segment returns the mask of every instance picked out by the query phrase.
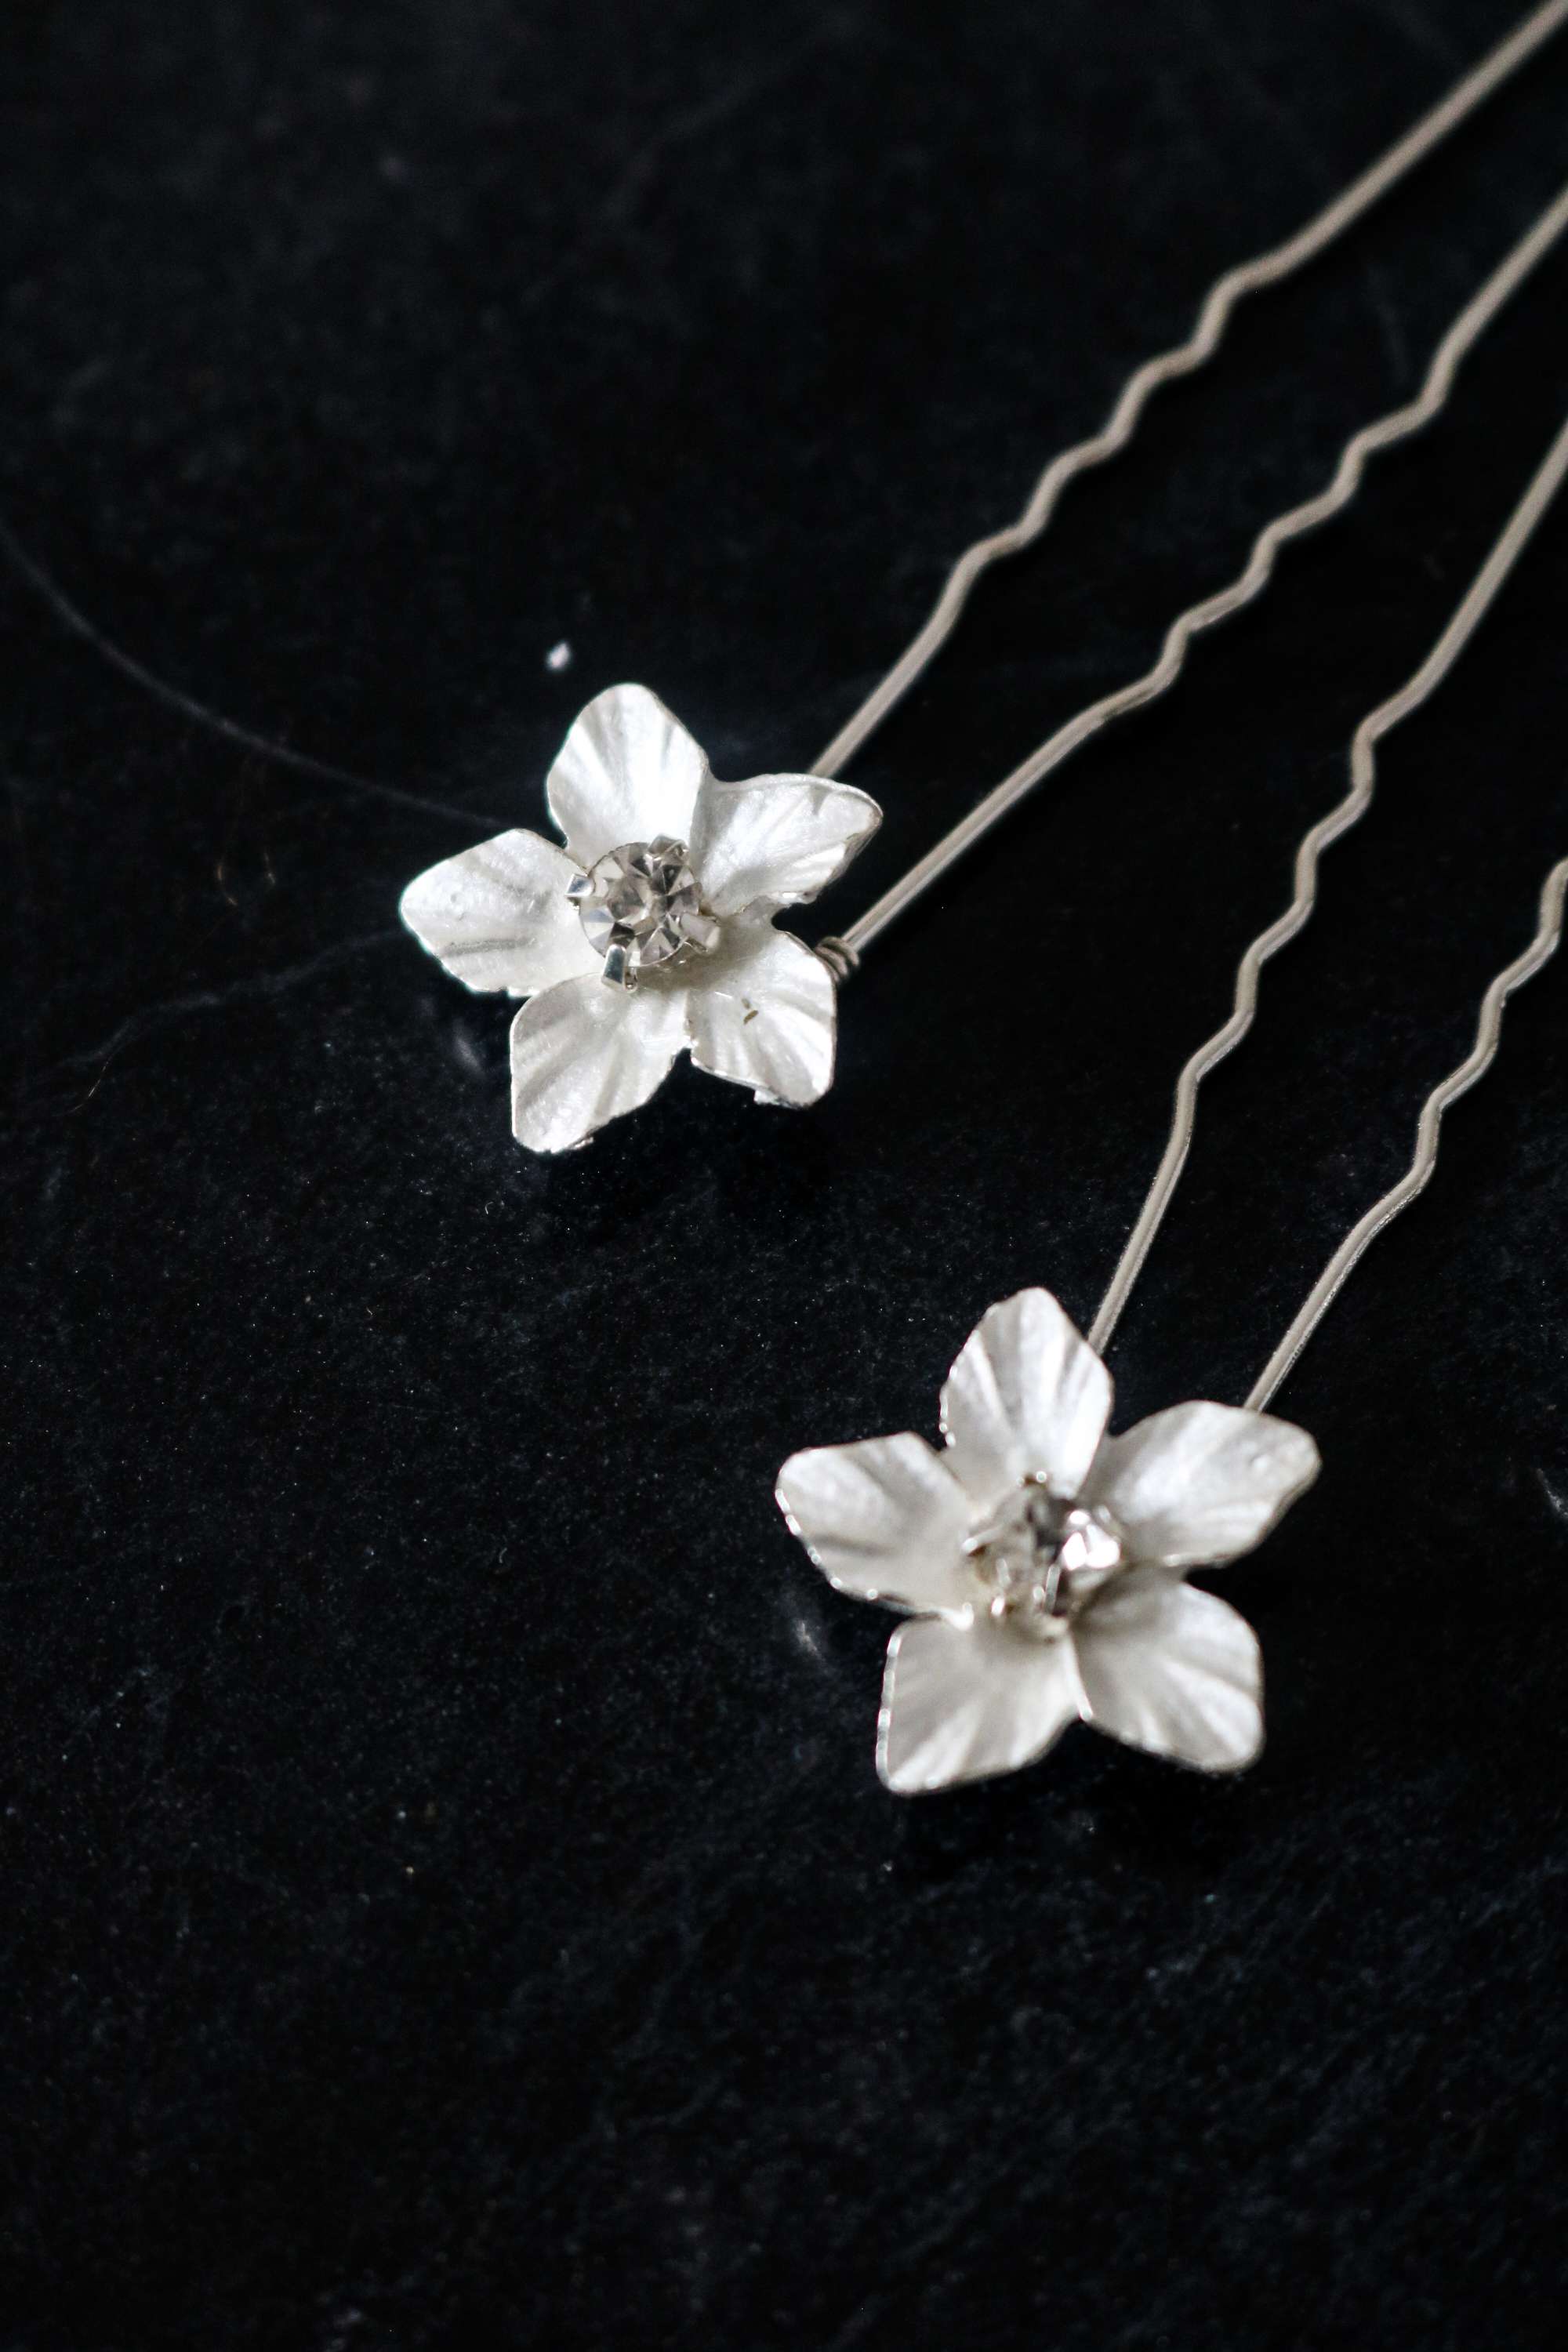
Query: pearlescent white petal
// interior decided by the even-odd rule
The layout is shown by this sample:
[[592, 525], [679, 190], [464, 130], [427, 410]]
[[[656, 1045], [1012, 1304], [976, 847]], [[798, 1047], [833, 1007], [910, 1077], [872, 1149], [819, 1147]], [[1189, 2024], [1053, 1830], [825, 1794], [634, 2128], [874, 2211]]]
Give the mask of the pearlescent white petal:
[[1247, 1621], [1220, 1598], [1155, 1572], [1134, 1572], [1087, 1609], [1074, 1629], [1089, 1721], [1121, 1741], [1214, 1773], [1241, 1769], [1258, 1755], [1263, 1741], [1261, 1660], [1256, 1637]]
[[889, 1647], [878, 1736], [877, 1768], [887, 1787], [910, 1795], [1014, 1770], [1037, 1759], [1081, 1712], [1083, 1701], [1071, 1638], [1036, 1643], [981, 1616], [966, 1628], [940, 1618], [921, 1619], [899, 1628]]
[[757, 902], [774, 907], [811, 899], [839, 876], [881, 822], [878, 803], [856, 788], [808, 776], [773, 776], [736, 784], [721, 784], [710, 778], [699, 793], [690, 843], [692, 865], [700, 879], [705, 906], [717, 915], [733, 914]]
[[696, 1066], [710, 1074], [752, 1087], [759, 1099], [799, 1107], [816, 1101], [832, 1083], [836, 1045], [836, 985], [827, 967], [804, 942], [764, 921], [742, 921], [729, 923], [712, 957], [685, 966], [688, 1034]]
[[1167, 1409], [1102, 1445], [1087, 1486], [1084, 1500], [1107, 1505], [1126, 1531], [1134, 1558], [1172, 1567], [1221, 1563], [1258, 1545], [1317, 1475], [1321, 1461], [1312, 1438], [1294, 1425], [1264, 1414], [1198, 1401]]
[[623, 684], [601, 691], [576, 719], [549, 774], [546, 789], [550, 808], [574, 857], [587, 868], [611, 849], [663, 835], [684, 841], [689, 837], [700, 790], [708, 776], [707, 760], [696, 742], [657, 697], [641, 685]]
[[837, 1589], [854, 1596], [927, 1611], [967, 1612], [977, 1590], [962, 1549], [971, 1522], [968, 1500], [942, 1457], [914, 1433], [906, 1433], [855, 1444], [806, 1450], [789, 1458], [779, 1475], [775, 1494], [793, 1532], [801, 1539], [814, 1562]]
[[1050, 1293], [1033, 1287], [989, 1308], [952, 1368], [942, 1399], [942, 1422], [953, 1467], [977, 1507], [988, 1506], [1025, 1476], [1043, 1473], [1062, 1495], [1072, 1496], [1084, 1481], [1109, 1417], [1112, 1392], [1109, 1373]]
[[529, 995], [596, 967], [597, 960], [584, 937], [574, 908], [564, 895], [579, 869], [563, 849], [531, 832], [519, 829], [502, 834], [427, 868], [406, 887], [400, 902], [401, 919], [428, 951], [469, 989]]
[[642, 1105], [656, 1091], [685, 1042], [681, 993], [647, 982], [633, 992], [607, 986], [597, 972], [549, 988], [519, 1011], [511, 1028], [513, 1130], [519, 1141], [535, 1151], [552, 1152], [574, 1149], [610, 1120]]

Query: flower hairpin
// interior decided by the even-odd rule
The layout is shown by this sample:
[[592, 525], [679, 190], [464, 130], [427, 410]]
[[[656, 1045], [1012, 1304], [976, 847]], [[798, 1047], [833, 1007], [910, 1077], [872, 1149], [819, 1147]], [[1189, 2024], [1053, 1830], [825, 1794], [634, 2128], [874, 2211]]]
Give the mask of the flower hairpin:
[[879, 805], [858, 789], [813, 776], [773, 775], [733, 785], [717, 782], [700, 746], [647, 688], [622, 684], [598, 694], [574, 722], [547, 779], [547, 804], [566, 846], [523, 829], [507, 832], [426, 869], [403, 893], [401, 917], [423, 945], [469, 988], [528, 997], [511, 1027], [512, 1124], [519, 1141], [540, 1153], [568, 1150], [651, 1097], [683, 1049], [708, 1073], [752, 1087], [758, 1101], [801, 1107], [819, 1099], [833, 1079], [837, 1015], [835, 974], [824, 958], [773, 921], [779, 908], [811, 899], [838, 877], [880, 823]]
[[[531, 998], [512, 1025], [513, 1125], [520, 1142], [541, 1152], [569, 1150], [650, 1097], [683, 1050], [709, 1073], [751, 1087], [758, 1101], [803, 1107], [820, 1098], [833, 1080], [837, 980], [975, 844], [1102, 727], [1173, 689], [1196, 635], [1244, 609], [1268, 588], [1280, 547], [1340, 511], [1355, 494], [1371, 454], [1423, 429], [1444, 407], [1460, 362], [1568, 226], [1568, 190], [1550, 205], [1453, 320], [1434, 354], [1420, 394], [1352, 436], [1327, 486], [1268, 523], [1236, 578], [1176, 616], [1153, 667], [1069, 716], [835, 938], [812, 950], [773, 922], [781, 908], [809, 899], [840, 876], [880, 821], [874, 801], [833, 779], [923, 673], [954, 627], [975, 577], [1002, 554], [1038, 536], [1056, 505], [1040, 491], [1107, 454], [1101, 436], [1056, 458], [1017, 525], [976, 541], [958, 562], [930, 620], [817, 759], [818, 772], [718, 784], [700, 748], [649, 691], [633, 685], [608, 688], [575, 721], [549, 779], [548, 800], [567, 846], [514, 830], [426, 870], [405, 891], [401, 909], [411, 930], [466, 985]], [[1339, 231], [1371, 195], [1349, 191], [1290, 247], [1292, 266]], [[1356, 190], [1385, 189], [1420, 142], [1406, 139]], [[1449, 129], [1472, 100], [1457, 91], [1432, 120]], [[1110, 438], [1121, 446], [1136, 423], [1137, 401]], [[1237, 274], [1231, 272], [1205, 303], [1205, 320]]]
[[[912, 1615], [889, 1643], [878, 1738], [877, 1768], [889, 1788], [909, 1794], [1014, 1770], [1044, 1755], [1076, 1719], [1126, 1743], [1212, 1773], [1242, 1769], [1262, 1746], [1262, 1677], [1257, 1641], [1245, 1621], [1220, 1598], [1185, 1583], [1188, 1570], [1224, 1565], [1258, 1544], [1318, 1474], [1319, 1454], [1310, 1435], [1265, 1410], [1371, 1241], [1421, 1193], [1435, 1166], [1443, 1114], [1490, 1066], [1508, 995], [1548, 962], [1563, 936], [1567, 857], [1546, 877], [1534, 940], [1487, 985], [1472, 1049], [1426, 1096], [1410, 1167], [1342, 1238], [1239, 1408], [1203, 1401], [1172, 1407], [1110, 1438], [1111, 1380], [1101, 1359], [1047, 1290], [1026, 1289], [988, 1310], [959, 1355], [942, 1393], [942, 1453], [910, 1433], [801, 1452], [784, 1464], [775, 1492], [792, 1530], [836, 1588]], [[1100, 1346], [1113, 1331], [1187, 1163], [1200, 1081], [1249, 1034], [1260, 965], [1302, 929], [1316, 901], [1319, 856], [1372, 805], [1379, 740], [1425, 702], [1459, 658], [1568, 477], [1568, 423], [1563, 424], [1433, 648], [1405, 685], [1363, 717], [1352, 738], [1350, 789], [1296, 845], [1291, 903], [1243, 950], [1229, 1016], [1187, 1059], [1175, 1090], [1170, 1138], [1092, 1327]]]
[[1262, 1746], [1261, 1669], [1257, 1640], [1247, 1622], [1221, 1598], [1186, 1584], [1185, 1570], [1231, 1560], [1258, 1544], [1319, 1471], [1318, 1449], [1301, 1429], [1258, 1412], [1198, 1402], [1173, 1407], [1110, 1439], [1110, 1375], [1048, 1291], [1031, 1288], [990, 1308], [954, 1362], [942, 1396], [942, 1453], [911, 1433], [797, 1453], [783, 1466], [776, 1494], [792, 1530], [836, 1589], [911, 1614], [889, 1642], [877, 1742], [877, 1770], [890, 1790], [911, 1794], [1015, 1770], [1042, 1757], [1073, 1721], [1083, 1720], [1123, 1742], [1212, 1773], [1241, 1769]]

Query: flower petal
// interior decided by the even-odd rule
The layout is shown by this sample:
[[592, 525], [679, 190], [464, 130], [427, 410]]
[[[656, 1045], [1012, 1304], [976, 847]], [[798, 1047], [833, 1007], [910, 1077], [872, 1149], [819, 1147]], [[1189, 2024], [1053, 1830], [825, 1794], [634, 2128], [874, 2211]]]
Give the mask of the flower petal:
[[596, 973], [559, 983], [532, 999], [515, 1017], [511, 1031], [513, 1131], [521, 1143], [541, 1153], [566, 1150], [585, 1140], [606, 1122], [640, 1106], [658, 1088], [685, 1041], [680, 992], [644, 984], [632, 992], [612, 988]]
[[700, 789], [710, 772], [703, 751], [657, 697], [640, 685], [622, 684], [601, 691], [576, 719], [548, 776], [546, 789], [551, 812], [573, 855], [585, 869], [614, 847], [663, 835], [683, 841], [689, 839]]
[[598, 962], [565, 892], [579, 869], [564, 850], [533, 833], [520, 829], [502, 834], [431, 866], [410, 882], [400, 901], [401, 919], [451, 974], [473, 990], [503, 990], [514, 995], [528, 995], [584, 972]]
[[1256, 1636], [1245, 1619], [1220, 1598], [1163, 1575], [1133, 1572], [1089, 1607], [1074, 1628], [1089, 1719], [1100, 1729], [1124, 1742], [1211, 1772], [1239, 1769], [1258, 1755], [1263, 1741], [1261, 1660]]
[[912, 1433], [812, 1450], [792, 1455], [779, 1474], [775, 1496], [793, 1532], [830, 1582], [841, 1591], [915, 1610], [967, 1613], [977, 1590], [962, 1550], [970, 1525], [969, 1501], [942, 1456]]
[[889, 1643], [878, 1733], [877, 1769], [886, 1786], [899, 1793], [917, 1793], [1017, 1769], [1043, 1755], [1083, 1709], [1072, 1638], [1037, 1643], [982, 1616], [966, 1628], [939, 1618], [921, 1619], [900, 1627]]
[[800, 1107], [818, 1100], [833, 1081], [836, 1042], [836, 985], [829, 969], [802, 941], [763, 921], [729, 924], [712, 958], [685, 965], [688, 1034], [696, 1065], [710, 1074], [753, 1087], [758, 1099]]
[[1201, 1401], [1166, 1409], [1100, 1447], [1083, 1498], [1107, 1506], [1127, 1531], [1136, 1559], [1172, 1567], [1220, 1563], [1257, 1546], [1317, 1475], [1321, 1457], [1306, 1432], [1268, 1415]]
[[1046, 1475], [1062, 1495], [1074, 1495], [1086, 1477], [1109, 1416], [1111, 1398], [1110, 1376], [1051, 1294], [1036, 1287], [1021, 1292], [988, 1309], [953, 1365], [942, 1396], [942, 1423], [953, 1467], [977, 1507], [988, 1507], [1027, 1475]]
[[396, 908], [415, 939], [468, 988], [503, 988], [511, 997], [528, 997], [598, 964], [565, 890], [577, 870], [565, 852], [539, 834], [503, 833], [414, 876]]
[[721, 784], [709, 778], [699, 793], [689, 845], [705, 906], [717, 915], [733, 914], [760, 901], [774, 908], [812, 898], [840, 875], [880, 824], [881, 810], [869, 796], [853, 787], [809, 776], [770, 776], [738, 784]]

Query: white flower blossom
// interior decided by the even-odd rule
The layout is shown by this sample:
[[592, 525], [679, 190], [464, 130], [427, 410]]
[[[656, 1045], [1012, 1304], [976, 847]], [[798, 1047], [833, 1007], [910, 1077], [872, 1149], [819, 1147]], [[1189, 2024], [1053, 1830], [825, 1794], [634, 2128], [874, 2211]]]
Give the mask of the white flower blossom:
[[1226, 1562], [1259, 1543], [1318, 1473], [1318, 1450], [1304, 1431], [1268, 1415], [1205, 1402], [1177, 1405], [1110, 1438], [1110, 1375], [1049, 1292], [1030, 1288], [989, 1309], [953, 1364], [942, 1397], [942, 1452], [912, 1433], [798, 1453], [784, 1465], [776, 1487], [781, 1507], [816, 1564], [838, 1590], [911, 1614], [889, 1642], [878, 1737], [877, 1769], [889, 1789], [910, 1794], [1017, 1769], [1040, 1757], [1079, 1718], [1123, 1742], [1213, 1773], [1241, 1769], [1262, 1746], [1261, 1667], [1256, 1636], [1226, 1602], [1184, 1581], [1186, 1569]]
[[702, 1070], [752, 1087], [758, 1101], [801, 1107], [817, 1100], [832, 1082], [836, 1035], [836, 981], [826, 961], [773, 920], [780, 908], [813, 898], [839, 876], [880, 822], [877, 803], [855, 788], [811, 776], [774, 775], [731, 785], [715, 781], [701, 749], [647, 688], [623, 684], [598, 694], [574, 722], [547, 779], [547, 802], [565, 847], [526, 830], [509, 831], [426, 870], [403, 893], [401, 917], [423, 945], [468, 987], [529, 998], [511, 1028], [513, 1129], [520, 1142], [538, 1152], [565, 1151], [648, 1099], [684, 1049]]

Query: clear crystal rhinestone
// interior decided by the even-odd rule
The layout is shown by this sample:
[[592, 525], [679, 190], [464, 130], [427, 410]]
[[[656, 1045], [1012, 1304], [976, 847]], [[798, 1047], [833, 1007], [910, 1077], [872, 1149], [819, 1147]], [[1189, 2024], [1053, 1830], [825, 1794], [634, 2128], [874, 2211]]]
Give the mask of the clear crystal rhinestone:
[[1052, 1638], [1091, 1601], [1104, 1584], [1126, 1564], [1121, 1534], [1109, 1513], [1055, 1495], [1043, 1480], [1027, 1479], [969, 1539], [966, 1548], [988, 1599], [990, 1613], [1038, 1638]]
[[701, 913], [698, 883], [688, 864], [686, 845], [660, 836], [650, 843], [628, 843], [607, 852], [573, 888], [584, 932], [596, 951], [606, 958], [616, 951], [617, 977], [666, 961], [686, 946], [707, 946], [712, 926]]

